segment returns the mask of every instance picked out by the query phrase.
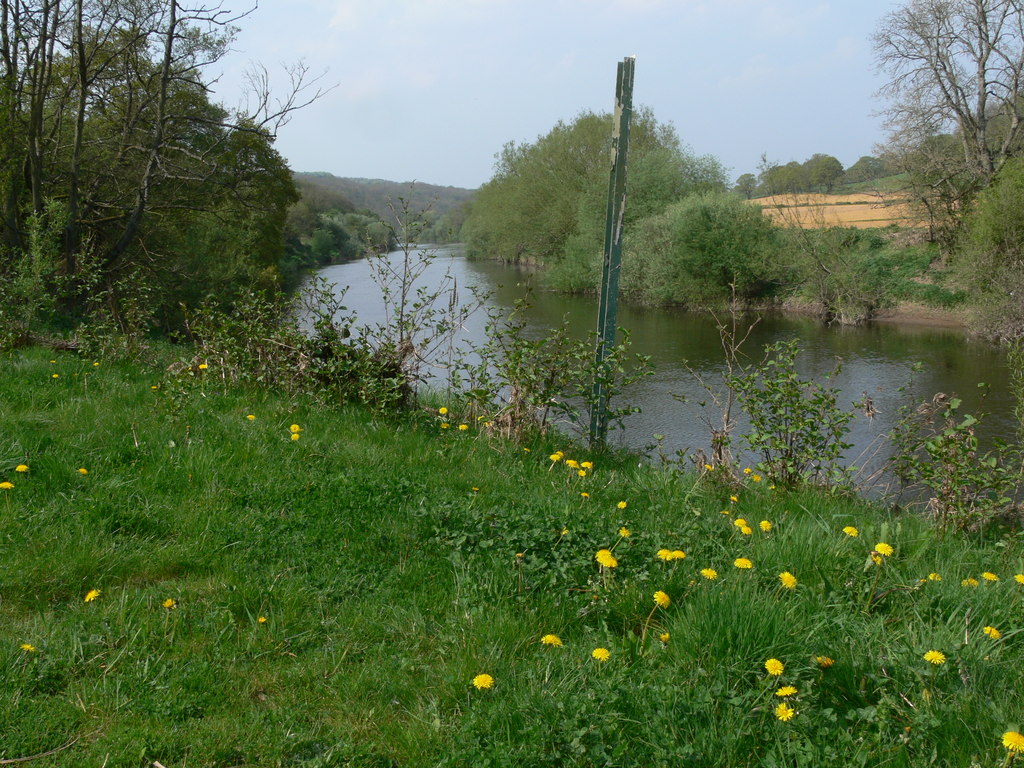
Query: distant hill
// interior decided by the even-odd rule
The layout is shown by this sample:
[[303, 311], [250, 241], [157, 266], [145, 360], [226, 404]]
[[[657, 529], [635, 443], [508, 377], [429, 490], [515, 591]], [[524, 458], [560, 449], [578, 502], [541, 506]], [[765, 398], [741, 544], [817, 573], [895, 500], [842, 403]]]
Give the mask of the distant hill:
[[431, 219], [439, 218], [460, 207], [474, 195], [474, 190], [449, 186], [441, 186], [417, 182], [399, 182], [377, 179], [351, 178], [338, 177], [326, 172], [305, 172], [293, 174], [302, 188], [314, 185], [344, 197], [357, 210], [366, 208], [386, 220], [392, 217], [387, 203], [389, 199], [398, 207], [400, 198], [408, 201], [411, 211], [418, 212], [431, 208]]

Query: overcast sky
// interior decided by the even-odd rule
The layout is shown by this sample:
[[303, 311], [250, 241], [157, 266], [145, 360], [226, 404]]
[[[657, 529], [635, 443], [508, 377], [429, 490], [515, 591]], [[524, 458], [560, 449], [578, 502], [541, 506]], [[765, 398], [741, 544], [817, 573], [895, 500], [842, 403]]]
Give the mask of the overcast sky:
[[802, 161], [817, 151], [834, 155], [847, 167], [885, 138], [875, 94], [883, 81], [876, 72], [869, 37], [882, 17], [898, 0], [416, 0], [261, 0], [258, 10], [242, 21], [232, 54], [221, 62], [217, 98], [229, 106], [235, 105], [242, 72], [249, 61], [261, 61], [272, 71], [300, 59], [336, 88], [318, 102], [296, 114], [279, 135], [277, 147], [295, 170], [476, 188], [492, 175], [495, 154], [507, 141], [533, 141], [560, 120], [569, 121], [582, 110], [609, 111], [613, 107], [616, 65], [624, 56], [636, 55], [634, 103], [650, 107], [659, 121], [672, 123], [685, 144], [697, 154], [714, 154], [729, 168], [730, 177], [756, 171], [762, 152], [773, 162]]

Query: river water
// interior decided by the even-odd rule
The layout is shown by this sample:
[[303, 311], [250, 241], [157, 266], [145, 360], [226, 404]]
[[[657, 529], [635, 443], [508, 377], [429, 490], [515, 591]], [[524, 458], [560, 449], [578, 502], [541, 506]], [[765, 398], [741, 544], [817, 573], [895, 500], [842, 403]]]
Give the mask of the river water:
[[[963, 400], [962, 413], [977, 413], [982, 407], [986, 415], [979, 433], [986, 442], [994, 437], [1013, 438], [1014, 426], [1005, 355], [999, 347], [967, 339], [956, 329], [888, 323], [856, 327], [827, 327], [810, 318], [770, 313], [758, 321], [743, 349], [752, 359], [760, 359], [764, 345], [783, 340], [797, 339], [802, 351], [796, 362], [800, 375], [823, 382], [841, 360], [842, 368], [831, 384], [840, 390], [839, 406], [847, 408], [867, 394], [876, 412], [872, 419], [860, 414], [850, 424], [848, 461], [866, 468], [862, 478], [881, 465], [888, 453], [879, 436], [891, 429], [899, 407], [911, 400], [920, 403], [938, 392], [957, 393]], [[612, 434], [609, 441], [642, 452], [654, 443], [653, 434], [664, 435], [663, 448], [666, 452], [708, 450], [710, 439], [699, 402], [708, 398], [693, 372], [710, 384], [720, 383], [724, 356], [714, 319], [702, 313], [620, 304], [617, 324], [630, 332], [634, 352], [650, 356], [655, 372], [623, 394], [623, 401], [639, 406], [642, 412], [626, 419], [625, 428]], [[419, 280], [425, 286], [437, 286], [450, 274], [461, 297], [468, 300], [473, 289], [487, 293], [486, 306], [508, 312], [535, 280], [529, 272], [492, 262], [468, 261], [457, 249], [440, 250]], [[526, 317], [528, 334], [559, 326], [568, 317], [571, 332], [583, 337], [596, 327], [597, 297], [565, 295], [535, 290]], [[344, 302], [361, 324], [371, 325], [385, 320], [384, 304], [366, 259], [322, 268], [317, 274], [340, 288], [348, 287]], [[473, 345], [484, 339], [486, 316], [481, 309], [467, 320], [461, 333], [461, 343]], [[979, 381], [990, 385], [982, 405]], [[921, 363], [921, 371], [911, 376], [913, 364]], [[714, 421], [718, 419], [709, 405], [707, 412]], [[741, 422], [735, 434], [742, 434], [745, 425]]]

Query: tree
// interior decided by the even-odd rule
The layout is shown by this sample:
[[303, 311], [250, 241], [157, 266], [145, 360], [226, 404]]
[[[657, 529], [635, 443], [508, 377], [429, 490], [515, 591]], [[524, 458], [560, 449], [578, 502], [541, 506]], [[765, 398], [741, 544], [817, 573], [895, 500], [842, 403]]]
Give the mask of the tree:
[[753, 197], [757, 189], [757, 179], [755, 175], [750, 173], [746, 173], [741, 175], [737, 178], [734, 190], [748, 200]]
[[872, 156], [862, 156], [852, 165], [845, 172], [844, 181], [849, 184], [871, 181], [881, 178], [888, 175], [889, 171], [884, 160], [880, 158]]
[[880, 68], [891, 77], [881, 92], [893, 100], [887, 109], [890, 125], [904, 147], [947, 132], [958, 138], [964, 168], [987, 183], [1009, 157], [1020, 136], [1024, 105], [1020, 97], [1024, 72], [1024, 0], [913, 0], [885, 15], [873, 37], [875, 55]]
[[842, 178], [844, 170], [840, 161], [833, 156], [819, 153], [814, 155], [803, 164], [803, 175], [810, 188], [816, 188], [823, 193], [831, 193], [836, 183]]

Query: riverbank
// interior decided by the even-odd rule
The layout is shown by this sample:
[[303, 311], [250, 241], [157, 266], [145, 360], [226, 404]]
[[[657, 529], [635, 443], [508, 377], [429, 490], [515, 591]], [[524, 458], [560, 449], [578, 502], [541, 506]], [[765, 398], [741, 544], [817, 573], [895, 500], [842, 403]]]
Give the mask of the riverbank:
[[1006, 756], [1000, 737], [1024, 706], [1018, 538], [937, 536], [924, 519], [892, 515], [865, 502], [812, 492], [782, 493], [752, 472], [733, 488], [643, 465], [627, 455], [593, 453], [555, 436], [517, 444], [497, 440], [441, 403], [391, 418], [264, 390], [226, 385], [215, 359], [184, 368], [98, 360], [28, 348], [5, 356], [0, 393], [7, 442], [0, 474], [6, 553], [0, 564], [0, 758], [11, 761], [59, 749], [35, 765], [165, 765], [538, 766], [783, 765], [926, 765], [938, 754], [944, 767], [996, 763]]

